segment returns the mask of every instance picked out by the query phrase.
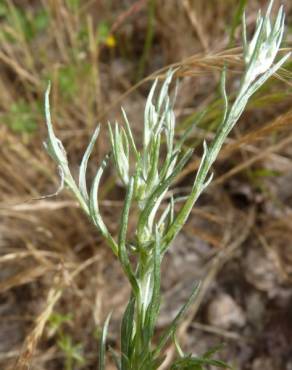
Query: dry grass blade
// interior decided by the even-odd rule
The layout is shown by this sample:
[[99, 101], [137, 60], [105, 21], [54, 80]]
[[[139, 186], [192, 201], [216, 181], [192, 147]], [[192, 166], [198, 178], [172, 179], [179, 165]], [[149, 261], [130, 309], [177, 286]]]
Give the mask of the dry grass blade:
[[31, 332], [26, 338], [20, 355], [14, 368], [16, 370], [27, 370], [30, 363], [38, 342], [42, 335], [46, 324], [49, 318], [52, 313], [55, 306], [62, 294], [62, 289], [61, 282], [59, 278], [57, 278], [53, 287], [49, 291], [48, 293], [45, 307], [41, 314], [36, 319], [34, 328]]
[[47, 273], [49, 270], [48, 268], [42, 265], [38, 266], [26, 268], [22, 271], [6, 279], [2, 282], [0, 284], [0, 292], [3, 293], [14, 287], [20, 286], [28, 283], [34, 281]]
[[[292, 113], [289, 111], [282, 115], [281, 115], [271, 122], [262, 127], [248, 133], [239, 138], [234, 140], [234, 142], [226, 144], [219, 155], [219, 159], [223, 159], [227, 158], [235, 151], [241, 148], [244, 149], [245, 145], [253, 144], [267, 137], [267, 136], [282, 130], [287, 130], [291, 128], [291, 121]], [[251, 159], [250, 158], [251, 163], [258, 160], [262, 158], [267, 154], [276, 152], [284, 146], [285, 146], [286, 140], [288, 145], [290, 139], [286, 138], [283, 143], [276, 144], [270, 148], [264, 150], [265, 154], [261, 151], [261, 153]], [[199, 164], [199, 160], [196, 160], [185, 167], [185, 168], [180, 174], [177, 181], [181, 180], [198, 169]], [[249, 161], [246, 165], [240, 164], [244, 167], [238, 167], [230, 174], [239, 172], [241, 168], [245, 168], [250, 165]], [[223, 176], [232, 176], [226, 174]], [[214, 181], [220, 181], [218, 179]]]
[[[288, 137], [282, 140], [278, 143], [274, 145], [272, 145], [267, 149], [262, 151], [258, 154], [252, 157], [240, 164], [236, 166], [225, 174], [221, 176], [214, 181], [215, 184], [223, 183], [227, 179], [233, 176], [239, 172], [245, 169], [250, 167], [253, 164], [262, 159], [269, 157], [270, 154], [277, 152], [285, 147], [292, 142], [292, 137]], [[290, 170], [292, 168], [292, 164], [290, 162], [289, 166]]]

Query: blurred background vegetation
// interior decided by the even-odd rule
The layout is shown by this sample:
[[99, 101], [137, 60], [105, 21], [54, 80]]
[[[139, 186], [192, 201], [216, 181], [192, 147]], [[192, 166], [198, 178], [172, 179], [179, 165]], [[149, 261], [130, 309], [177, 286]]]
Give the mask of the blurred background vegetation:
[[[107, 121], [121, 120], [120, 105], [125, 108], [138, 138], [143, 124], [143, 109], [150, 82], [157, 76], [162, 79], [170, 66], [178, 67], [179, 89], [176, 106], [178, 139], [186, 129], [191, 127], [198, 113], [207, 108], [207, 112], [199, 126], [194, 127], [187, 145], [198, 149], [172, 192], [183, 195], [190, 185], [200, 157], [202, 140], [211, 138], [222, 113], [222, 105], [218, 85], [221, 69], [226, 64], [229, 70], [228, 89], [231, 99], [238, 85], [238, 76], [242, 68], [240, 30], [242, 11], [247, 6], [247, 24], [252, 33], [258, 9], [266, 7], [268, 1], [248, 0], [0, 0], [0, 186], [1, 202], [0, 246], [0, 295], [0, 369], [23, 368], [29, 363], [32, 369], [96, 369], [97, 349], [100, 327], [109, 311], [114, 310], [108, 345], [117, 349], [119, 321], [129, 290], [113, 257], [70, 196], [65, 190], [58, 197], [40, 198], [55, 191], [60, 183], [55, 167], [43, 149], [42, 143], [46, 137], [44, 118], [44, 92], [50, 79], [52, 86], [51, 102], [53, 119], [57, 134], [64, 143], [76, 172], [85, 147], [97, 123], [101, 123], [102, 131], [90, 169], [92, 176], [97, 164], [110, 148], [105, 128]], [[291, 279], [292, 275], [292, 160], [292, 109], [292, 63], [291, 59], [256, 95], [225, 146], [214, 170], [215, 180], [200, 202], [166, 261], [163, 274], [165, 300], [159, 328], [165, 327], [187, 296], [195, 280], [203, 280], [202, 293], [177, 333], [188, 352], [199, 352], [225, 341], [221, 356], [239, 369], [292, 369], [292, 320], [290, 310], [292, 299]], [[104, 178], [101, 194], [104, 215], [114, 234], [117, 226], [123, 191], [110, 169]], [[275, 1], [275, 7], [284, 4], [287, 16], [284, 48], [290, 48], [292, 41], [292, 5], [290, 0]]]

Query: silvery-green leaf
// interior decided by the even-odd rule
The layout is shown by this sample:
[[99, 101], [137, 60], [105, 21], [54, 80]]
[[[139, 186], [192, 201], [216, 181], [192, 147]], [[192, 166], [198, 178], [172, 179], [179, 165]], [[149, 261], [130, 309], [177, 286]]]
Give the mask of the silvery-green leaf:
[[87, 148], [82, 159], [79, 171], [79, 187], [80, 191], [84, 198], [84, 199], [88, 200], [88, 196], [86, 180], [87, 164], [97, 138], [100, 130], [100, 126], [97, 126], [91, 138]]
[[99, 364], [98, 369], [101, 370], [106, 370], [105, 363], [106, 342], [106, 340], [108, 329], [109, 323], [111, 316], [111, 312], [107, 317], [103, 327], [102, 333], [100, 341], [99, 352]]
[[139, 160], [140, 155], [136, 147], [136, 145], [133, 136], [128, 119], [126, 113], [123, 108], [121, 108], [124, 119], [126, 126], [126, 131], [129, 142], [131, 147], [133, 151], [137, 161]]
[[98, 192], [100, 180], [105, 168], [107, 165], [109, 158], [109, 154], [102, 162], [94, 178], [91, 189], [89, 199], [89, 206], [90, 214], [91, 218], [96, 226], [100, 231], [109, 244], [115, 254], [118, 255], [118, 248], [116, 243], [110, 234], [101, 216], [98, 204]]
[[134, 179], [130, 178], [129, 184], [125, 200], [120, 223], [120, 228], [118, 242], [118, 255], [125, 273], [127, 275], [132, 287], [134, 294], [137, 295], [139, 290], [137, 281], [131, 266], [131, 264], [128, 256], [128, 252], [126, 248], [126, 237], [128, 222], [129, 213], [133, 195], [134, 187]]

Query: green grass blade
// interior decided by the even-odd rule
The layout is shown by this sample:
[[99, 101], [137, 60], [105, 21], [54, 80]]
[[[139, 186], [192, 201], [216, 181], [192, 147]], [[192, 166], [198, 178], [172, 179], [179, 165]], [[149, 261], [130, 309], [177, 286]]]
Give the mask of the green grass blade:
[[235, 14], [233, 18], [229, 35], [229, 40], [228, 47], [233, 47], [234, 45], [235, 36], [235, 32], [237, 28], [241, 23], [241, 21], [243, 17], [244, 12], [247, 1], [248, 0], [239, 0], [239, 3], [236, 10]]
[[187, 370], [202, 369], [206, 367], [204, 366], [213, 366], [217, 368], [231, 369], [231, 367], [223, 361], [210, 359], [201, 357], [190, 357], [190, 356], [178, 360], [174, 362], [175, 363], [171, 366], [170, 370]]

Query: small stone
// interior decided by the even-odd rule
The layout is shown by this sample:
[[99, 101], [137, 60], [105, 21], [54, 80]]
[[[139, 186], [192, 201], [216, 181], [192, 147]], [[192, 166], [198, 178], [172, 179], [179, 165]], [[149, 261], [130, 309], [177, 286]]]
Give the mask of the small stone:
[[207, 314], [207, 319], [209, 324], [223, 329], [228, 329], [233, 326], [242, 327], [246, 324], [246, 318], [244, 313], [242, 309], [234, 300], [231, 296], [225, 293], [220, 293], [211, 301], [208, 307]]
[[255, 287], [259, 290], [267, 292], [269, 296], [273, 297], [277, 291], [279, 286], [279, 277], [276, 270], [275, 265], [270, 256], [261, 249], [250, 249], [245, 259], [244, 267], [244, 272], [246, 280]]
[[264, 357], [260, 357], [260, 358], [255, 359], [252, 364], [252, 370], [275, 370], [271, 359], [269, 358]]
[[263, 300], [262, 296], [257, 292], [252, 292], [251, 294], [247, 295], [246, 300], [247, 314], [247, 318], [250, 323], [251, 323], [259, 330], [262, 328], [264, 315], [265, 313], [265, 303]]

